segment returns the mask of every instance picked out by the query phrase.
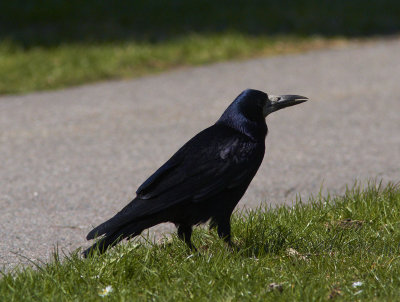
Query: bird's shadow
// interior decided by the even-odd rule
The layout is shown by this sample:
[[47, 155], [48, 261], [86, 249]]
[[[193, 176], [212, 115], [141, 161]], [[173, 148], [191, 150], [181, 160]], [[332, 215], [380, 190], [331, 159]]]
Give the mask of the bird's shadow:
[[236, 238], [234, 244], [238, 247], [237, 251], [240, 256], [245, 257], [257, 257], [269, 254], [273, 255], [277, 255], [281, 253], [286, 250], [290, 246], [298, 245], [294, 242], [299, 242], [302, 240], [300, 238], [296, 239], [293, 233], [288, 229], [282, 226], [278, 226], [273, 228], [272, 228], [267, 232], [263, 232], [257, 233], [249, 232], [240, 237]]
[[[188, 255], [193, 254], [201, 255], [207, 253], [212, 253], [217, 250], [223, 250], [228, 255], [235, 255], [250, 258], [258, 257], [269, 254], [274, 255], [280, 254], [290, 248], [300, 248], [301, 244], [302, 238], [298, 238], [288, 229], [283, 226], [277, 226], [263, 233], [247, 232], [234, 237], [231, 246], [219, 238], [215, 230], [206, 231], [202, 230], [195, 231], [193, 238], [194, 243], [197, 248], [196, 252], [187, 248], [183, 242], [180, 243], [182, 249], [186, 247]], [[180, 242], [179, 238], [173, 238], [161, 244], [163, 248], [172, 247], [175, 242]]]

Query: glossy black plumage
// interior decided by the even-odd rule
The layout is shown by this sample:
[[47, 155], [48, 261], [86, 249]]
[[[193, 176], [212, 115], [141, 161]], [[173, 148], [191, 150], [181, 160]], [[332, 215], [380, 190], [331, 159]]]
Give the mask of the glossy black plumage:
[[116, 215], [92, 230], [87, 236], [88, 240], [103, 235], [99, 241], [84, 252], [85, 257], [97, 245], [101, 252], [125, 238], [130, 238], [138, 235], [145, 229], [163, 222], [173, 222], [178, 228], [178, 236], [192, 248], [190, 238], [193, 225], [205, 222], [211, 219], [211, 227], [218, 227], [218, 234], [230, 244], [230, 217], [233, 210], [245, 192], [263, 160], [267, 127], [265, 122], [266, 108], [272, 105], [266, 93], [251, 89], [243, 91], [226, 110], [216, 124], [202, 131], [191, 139], [183, 146], [162, 166], [138, 188], [136, 197]]

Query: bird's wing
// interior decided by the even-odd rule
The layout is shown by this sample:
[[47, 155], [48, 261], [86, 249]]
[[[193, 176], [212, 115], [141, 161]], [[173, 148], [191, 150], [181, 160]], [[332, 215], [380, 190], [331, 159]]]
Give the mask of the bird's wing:
[[139, 218], [157, 213], [170, 207], [183, 202], [201, 202], [209, 199], [226, 189], [230, 189], [243, 184], [248, 185], [255, 174], [262, 160], [264, 149], [237, 132], [226, 127], [215, 125], [201, 132], [188, 142], [161, 167], [141, 185], [137, 191], [137, 197], [112, 218], [92, 231], [88, 236], [95, 233], [102, 235], [110, 229], [118, 227]]
[[[172, 176], [171, 173], [184, 161], [185, 157], [185, 148], [183, 147], [177, 152], [164, 164], [155, 172], [137, 189], [136, 194], [142, 199], [148, 199], [152, 197], [156, 194], [162, 193], [158, 189], [157, 193], [153, 192], [153, 194], [151, 193], [156, 187], [160, 185], [161, 181], [167, 180]], [[176, 183], [180, 182], [178, 178], [183, 178], [183, 175], [178, 175], [177, 176], [175, 172], [174, 179], [170, 179], [170, 183]]]
[[138, 198], [156, 202], [162, 202], [166, 205], [174, 204], [184, 199], [189, 199], [197, 202], [210, 197], [227, 188], [232, 188], [246, 180], [248, 176], [254, 172], [253, 166], [255, 163], [257, 169], [262, 159], [263, 151], [260, 159], [255, 160], [255, 157], [260, 157], [260, 152], [256, 152], [258, 145], [251, 141], [246, 137], [230, 129], [223, 129], [227, 127], [214, 126], [207, 129], [196, 136], [186, 144], [169, 160], [142, 184], [136, 192]]

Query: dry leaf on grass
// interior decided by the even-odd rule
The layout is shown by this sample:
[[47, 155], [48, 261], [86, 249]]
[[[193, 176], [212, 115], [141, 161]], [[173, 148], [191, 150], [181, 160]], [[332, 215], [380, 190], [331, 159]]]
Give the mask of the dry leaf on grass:
[[269, 286], [270, 289], [273, 290], [278, 290], [276, 291], [282, 292], [283, 290], [283, 286], [282, 284], [274, 283], [270, 283]]
[[362, 227], [365, 222], [365, 221], [360, 220], [344, 219], [346, 220], [342, 220], [333, 222], [329, 222], [325, 223], [325, 227], [329, 230], [333, 229], [332, 228], [351, 229], [358, 229]]
[[310, 255], [304, 255], [300, 253], [294, 249], [292, 248], [290, 248], [286, 250], [286, 252], [288, 256], [296, 258], [302, 260], [307, 260], [307, 261], [310, 259], [306, 258]]

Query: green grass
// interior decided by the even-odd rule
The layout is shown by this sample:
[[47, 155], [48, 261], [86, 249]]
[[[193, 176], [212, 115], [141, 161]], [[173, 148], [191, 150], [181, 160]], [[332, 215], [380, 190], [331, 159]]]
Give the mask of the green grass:
[[[229, 250], [214, 232], [198, 229], [194, 234], [194, 242], [199, 249], [199, 253], [192, 253], [174, 236], [171, 241], [158, 244], [145, 244], [133, 243], [120, 245], [104, 255], [90, 259], [81, 259], [76, 252], [60, 261], [57, 255], [51, 263], [6, 274], [0, 281], [0, 296], [5, 301], [167, 301], [317, 301], [331, 299], [337, 301], [400, 301], [400, 187], [395, 185], [381, 186], [371, 185], [364, 190], [357, 186], [341, 197], [321, 197], [311, 198], [309, 203], [298, 202], [292, 207], [265, 208], [250, 212], [245, 215], [235, 215], [233, 219], [234, 240], [240, 251]], [[99, 296], [108, 285], [113, 289], [105, 297]], [[272, 283], [278, 284], [274, 289]]]
[[191, 35], [177, 40], [156, 44], [141, 42], [120, 42], [97, 44], [70, 44], [48, 47], [36, 47], [28, 49], [18, 48], [10, 42], [0, 44], [0, 94], [15, 93], [22, 93], [36, 90], [53, 89], [108, 79], [125, 78], [145, 75], [183, 66], [190, 66], [232, 59], [241, 59], [274, 54], [289, 53], [318, 48], [339, 43], [342, 40], [336, 39], [281, 37], [270, 38], [262, 37], [251, 37], [238, 34], [225, 34], [223, 35]]
[[368, 38], [372, 36], [396, 34], [400, 33], [400, 3], [396, 0], [367, 1], [363, 0], [338, 0], [332, 1], [310, 0], [289, 1], [275, 0], [233, 0], [229, 1], [195, 0], [187, 1], [183, 0], [163, 1], [156, 0], [138, 1], [112, 0], [14, 0], [0, 2], [0, 94], [18, 93], [72, 86], [102, 80], [134, 77], [184, 66], [190, 66], [232, 59], [240, 59], [302, 51], [331, 45], [340, 37], [341, 41], [356, 38]]

